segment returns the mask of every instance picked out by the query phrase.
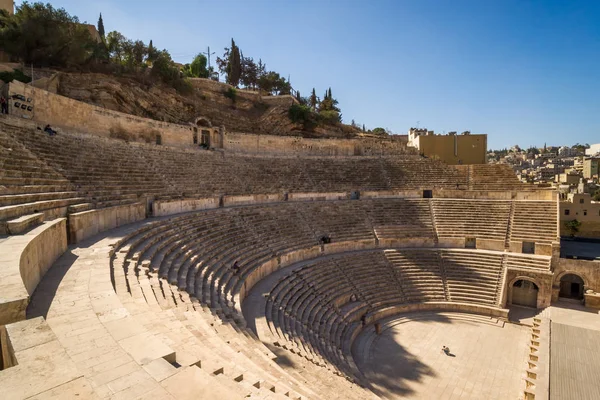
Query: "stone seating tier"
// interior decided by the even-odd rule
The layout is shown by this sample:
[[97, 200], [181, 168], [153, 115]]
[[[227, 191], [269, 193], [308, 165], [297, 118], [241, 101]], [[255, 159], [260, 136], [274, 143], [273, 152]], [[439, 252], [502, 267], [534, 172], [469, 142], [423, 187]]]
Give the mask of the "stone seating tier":
[[436, 161], [415, 156], [395, 157], [372, 157], [310, 158], [310, 163], [300, 158], [255, 157], [228, 155], [219, 152], [189, 151], [152, 145], [130, 144], [121, 141], [92, 136], [64, 134], [51, 137], [38, 130], [14, 126], [4, 123], [1, 127], [3, 134], [2, 142], [17, 141], [41, 161], [65, 177], [93, 200], [99, 190], [120, 190], [124, 193], [153, 196], [208, 196], [219, 194], [281, 193], [286, 192], [336, 192], [356, 190], [399, 190], [429, 188], [467, 188], [467, 173], [462, 169], [453, 168]]

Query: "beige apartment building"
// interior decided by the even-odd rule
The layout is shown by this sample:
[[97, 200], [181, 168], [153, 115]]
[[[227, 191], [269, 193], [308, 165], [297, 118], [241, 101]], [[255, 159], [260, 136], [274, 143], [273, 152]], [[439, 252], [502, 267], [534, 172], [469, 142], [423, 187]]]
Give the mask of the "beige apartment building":
[[487, 134], [472, 134], [467, 131], [459, 135], [455, 132], [451, 132], [447, 135], [436, 135], [433, 130], [410, 128], [409, 133], [409, 145], [417, 148], [420, 154], [430, 158], [438, 159], [448, 164], [453, 165], [486, 164], [487, 142]]
[[599, 169], [600, 162], [600, 158], [596, 157], [590, 157], [584, 159], [583, 164], [583, 174], [584, 178], [589, 179], [598, 178], [600, 174]]
[[581, 237], [596, 238], [600, 238], [600, 202], [596, 202], [592, 201], [591, 195], [586, 192], [581, 194], [569, 194], [566, 201], [560, 202], [561, 235], [569, 236], [564, 226], [564, 222], [576, 220], [582, 223], [576, 236]]

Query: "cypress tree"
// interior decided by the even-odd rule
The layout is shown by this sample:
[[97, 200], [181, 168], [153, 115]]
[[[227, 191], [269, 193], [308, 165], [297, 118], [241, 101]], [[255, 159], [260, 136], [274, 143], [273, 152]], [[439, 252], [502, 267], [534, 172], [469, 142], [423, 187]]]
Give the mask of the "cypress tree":
[[102, 14], [100, 13], [99, 19], [98, 22], [98, 32], [100, 36], [104, 41], [105, 37], [105, 30], [103, 22]]
[[231, 48], [228, 69], [228, 83], [232, 85], [238, 87], [241, 75], [241, 58], [239, 49], [232, 38]]
[[317, 106], [318, 100], [316, 94], [315, 88], [313, 88], [312, 91], [312, 93], [310, 97], [310, 105], [313, 110], [314, 111], [315, 111]]

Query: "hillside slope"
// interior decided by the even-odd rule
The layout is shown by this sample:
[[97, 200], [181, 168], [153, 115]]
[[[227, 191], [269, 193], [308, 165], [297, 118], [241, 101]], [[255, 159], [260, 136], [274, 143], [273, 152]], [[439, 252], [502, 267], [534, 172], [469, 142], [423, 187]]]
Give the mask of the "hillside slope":
[[183, 96], [170, 87], [146, 78], [140, 79], [135, 78], [94, 73], [72, 73], [61, 72], [35, 82], [36, 86], [73, 99], [120, 112], [167, 122], [183, 124], [193, 122], [201, 116], [210, 120], [213, 126], [223, 126], [229, 131], [263, 134], [312, 137], [352, 137], [363, 136], [359, 130], [346, 125], [318, 128], [311, 132], [304, 131], [301, 125], [292, 123], [288, 117], [288, 109], [295, 100], [290, 96], [261, 96], [256, 92], [237, 90], [235, 102], [225, 96], [225, 92], [229, 89], [229, 85], [204, 79], [193, 79], [194, 92], [187, 96]]

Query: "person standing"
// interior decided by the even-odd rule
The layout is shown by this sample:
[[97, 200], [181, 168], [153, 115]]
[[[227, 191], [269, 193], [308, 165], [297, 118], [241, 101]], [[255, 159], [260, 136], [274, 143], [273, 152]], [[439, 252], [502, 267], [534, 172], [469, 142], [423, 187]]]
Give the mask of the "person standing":
[[8, 103], [5, 97], [1, 95], [0, 100], [0, 105], [1, 113], [4, 114], [8, 114]]

